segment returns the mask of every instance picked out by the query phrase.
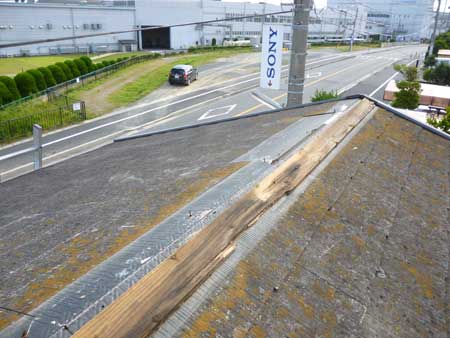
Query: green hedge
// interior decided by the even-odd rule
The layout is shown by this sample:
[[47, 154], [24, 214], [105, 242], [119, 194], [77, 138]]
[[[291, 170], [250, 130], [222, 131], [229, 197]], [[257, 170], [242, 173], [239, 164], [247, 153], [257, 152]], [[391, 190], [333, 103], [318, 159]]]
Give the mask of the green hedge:
[[84, 61], [83, 61], [80, 59], [74, 59], [73, 62], [75, 63], [81, 74], [82, 75], [84, 75], [88, 73], [89, 71], [87, 66]]
[[88, 70], [88, 72], [91, 72], [95, 70], [92, 60], [88, 57], [87, 56], [83, 56], [79, 58], [86, 66]]
[[44, 78], [48, 88], [55, 86], [57, 84], [55, 79], [51, 71], [46, 67], [41, 67], [37, 69], [40, 71]]
[[43, 91], [43, 90], [47, 89], [47, 85], [43, 75], [41, 72], [35, 69], [32, 69], [27, 71], [30, 75], [32, 75], [36, 83], [37, 87], [39, 91]]
[[26, 72], [22, 72], [22, 73], [17, 74], [14, 78], [15, 81], [18, 89], [22, 97], [26, 97], [38, 92], [38, 89], [35, 81], [33, 77], [33, 76]]
[[74, 78], [74, 76], [71, 71], [70, 69], [65, 63], [61, 62], [57, 62], [55, 65], [61, 68], [64, 73], [66, 77], [66, 81], [68, 81]]
[[66, 75], [65, 74], [61, 68], [55, 65], [52, 65], [48, 66], [49, 71], [51, 72], [57, 84], [63, 83], [63, 82], [67, 81]]
[[7, 87], [13, 98], [13, 101], [18, 100], [22, 97], [21, 96], [19, 92], [15, 82], [11, 77], [5, 76], [0, 76], [0, 82], [1, 82]]
[[81, 76], [81, 72], [80, 71], [76, 65], [72, 60], [67, 60], [63, 62], [68, 66], [72, 73], [73, 77], [73, 78], [77, 78], [77, 77]]
[[0, 105], [6, 104], [13, 101], [13, 96], [6, 86], [3, 82], [0, 82]]

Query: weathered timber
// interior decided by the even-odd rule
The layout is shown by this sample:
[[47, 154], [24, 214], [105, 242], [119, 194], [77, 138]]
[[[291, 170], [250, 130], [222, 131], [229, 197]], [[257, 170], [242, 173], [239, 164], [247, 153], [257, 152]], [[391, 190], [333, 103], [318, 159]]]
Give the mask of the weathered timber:
[[147, 337], [206, 279], [231, 251], [230, 247], [238, 236], [250, 226], [268, 209], [281, 198], [297, 187], [308, 175], [316, 167], [374, 107], [369, 101], [363, 100], [353, 108], [347, 111], [338, 119], [313, 136], [303, 148], [278, 167], [275, 171], [260, 182], [258, 186], [235, 203], [213, 222], [202, 230], [172, 256], [161, 264], [75, 333], [74, 338]]

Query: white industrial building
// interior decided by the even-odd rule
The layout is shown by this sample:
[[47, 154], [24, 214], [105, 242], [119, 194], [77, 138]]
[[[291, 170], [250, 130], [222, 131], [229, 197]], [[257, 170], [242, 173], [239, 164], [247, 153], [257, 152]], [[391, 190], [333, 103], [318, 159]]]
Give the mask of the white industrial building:
[[[154, 29], [88, 38], [0, 49], [0, 56], [15, 55], [35, 55], [86, 52], [104, 52], [141, 49], [184, 49], [191, 46], [216, 44], [221, 45], [225, 39], [246, 39], [259, 40], [263, 23], [268, 22], [286, 25], [285, 40], [289, 40], [292, 18], [291, 13], [271, 16], [269, 13], [291, 10], [291, 5], [279, 6], [264, 3], [230, 2], [215, 0], [113, 0], [109, 1], [101, 0], [34, 0], [23, 3], [0, 0], [0, 44], [75, 36], [97, 33], [155, 27]], [[350, 8], [337, 10], [332, 8], [317, 10], [312, 8], [309, 30], [310, 41], [339, 40], [349, 40], [354, 32], [354, 38], [365, 38], [364, 29], [366, 25], [367, 12], [363, 6], [354, 6]], [[267, 14], [263, 17], [258, 17], [206, 24], [167, 28], [163, 26], [228, 18], [229, 19], [254, 14]]]
[[357, 1], [341, 0], [328, 0], [328, 7], [351, 7], [356, 4], [365, 7], [367, 11], [367, 22], [366, 31], [368, 35], [378, 35], [385, 40], [389, 39], [400, 40], [417, 40], [430, 37], [430, 32], [429, 27], [433, 17], [433, 8], [434, 0], [361, 0]]

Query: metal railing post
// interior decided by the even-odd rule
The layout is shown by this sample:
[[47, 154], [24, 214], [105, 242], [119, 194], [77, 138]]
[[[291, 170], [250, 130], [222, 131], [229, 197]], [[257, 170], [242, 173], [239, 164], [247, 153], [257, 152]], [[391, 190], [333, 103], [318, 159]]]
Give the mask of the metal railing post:
[[34, 124], [33, 127], [33, 142], [34, 150], [33, 154], [34, 170], [38, 170], [42, 168], [42, 128], [40, 125]]

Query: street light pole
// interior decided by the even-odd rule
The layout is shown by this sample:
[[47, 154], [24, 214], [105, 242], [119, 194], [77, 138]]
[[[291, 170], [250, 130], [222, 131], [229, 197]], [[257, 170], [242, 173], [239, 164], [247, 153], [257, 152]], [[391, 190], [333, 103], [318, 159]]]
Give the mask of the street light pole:
[[430, 46], [428, 52], [428, 54], [432, 54], [433, 53], [436, 36], [437, 29], [439, 18], [440, 8], [441, 4], [441, 0], [438, 0], [438, 5], [436, 14], [435, 18], [435, 22], [433, 32], [431, 38]]
[[292, 28], [293, 33], [292, 36], [292, 44], [288, 89], [287, 107], [289, 107], [303, 104], [303, 97], [305, 77], [305, 67], [307, 51], [308, 24], [309, 20], [309, 14], [311, 6], [311, 0], [294, 0], [294, 14]]
[[353, 50], [354, 37], [355, 33], [356, 27], [359, 11], [359, 7], [357, 7], [356, 10], [356, 14], [355, 19], [353, 24], [353, 28], [351, 37], [350, 46], [350, 52], [354, 51]]

